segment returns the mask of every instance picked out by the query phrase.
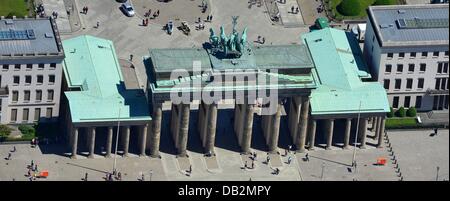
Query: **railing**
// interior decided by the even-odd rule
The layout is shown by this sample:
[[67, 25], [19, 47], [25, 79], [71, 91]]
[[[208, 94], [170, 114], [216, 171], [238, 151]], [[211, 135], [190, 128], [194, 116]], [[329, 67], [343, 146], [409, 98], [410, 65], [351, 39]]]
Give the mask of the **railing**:
[[448, 89], [444, 90], [446, 89], [427, 89], [426, 94], [429, 95], [447, 95], [449, 94], [449, 90]]

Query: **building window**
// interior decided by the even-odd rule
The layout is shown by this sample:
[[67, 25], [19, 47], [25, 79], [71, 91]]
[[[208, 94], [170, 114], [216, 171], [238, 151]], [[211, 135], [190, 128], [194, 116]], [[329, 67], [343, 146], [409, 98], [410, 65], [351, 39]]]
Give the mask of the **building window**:
[[442, 72], [443, 67], [443, 63], [438, 63], [437, 72], [439, 74], [443, 73]]
[[54, 97], [54, 90], [48, 90], [47, 102], [48, 101], [53, 101]]
[[32, 81], [32, 76], [31, 75], [27, 75], [26, 77], [25, 75], [25, 83], [26, 85], [30, 85]]
[[426, 64], [425, 63], [421, 63], [420, 66], [420, 72], [425, 72], [426, 70]]
[[422, 57], [424, 58], [428, 56], [428, 52], [422, 52]]
[[445, 51], [444, 54], [447, 58], [449, 55], [449, 51]]
[[19, 96], [19, 92], [17, 91], [13, 91], [12, 94], [12, 102], [17, 102], [19, 97], [17, 96]]
[[9, 65], [7, 64], [3, 64], [2, 70], [3, 69], [5, 71], [9, 70]]
[[416, 52], [411, 52], [410, 55], [411, 58], [415, 58], [416, 56]]
[[397, 64], [397, 73], [402, 73], [403, 71], [403, 64]]
[[448, 62], [444, 62], [446, 63], [443, 63], [443, 73], [447, 74], [448, 72], [449, 63]]
[[392, 65], [390, 64], [386, 64], [385, 67], [385, 72], [387, 73], [391, 73], [392, 69]]
[[51, 118], [52, 116], [52, 108], [47, 108], [46, 111], [46, 118]]
[[13, 79], [13, 84], [15, 85], [19, 85], [20, 83], [20, 77], [18, 76], [14, 76]]
[[389, 90], [390, 84], [390, 80], [389, 79], [385, 79], [384, 82], [384, 88], [387, 90]]
[[29, 109], [25, 108], [24, 110], [23, 108], [23, 114], [22, 119], [25, 123], [26, 122], [29, 120]]
[[394, 96], [393, 99], [393, 108], [398, 108], [399, 101], [399, 97], [398, 96]]
[[405, 55], [406, 54], [402, 52], [400, 53], [399, 54], [399, 58], [403, 59]]
[[24, 93], [24, 101], [26, 102], [30, 101], [30, 91], [29, 90], [25, 90]]
[[21, 68], [21, 64], [15, 64], [14, 69], [14, 70], [19, 71]]
[[439, 83], [441, 83], [441, 79], [439, 78], [434, 79], [436, 80], [435, 87], [436, 90], [438, 90], [441, 84]]
[[43, 84], [43, 75], [37, 75], [37, 84]]
[[409, 96], [405, 96], [404, 103], [404, 107], [409, 108], [410, 107], [410, 103], [411, 97]]
[[52, 70], [56, 68], [56, 63], [51, 63], [50, 65], [50, 69], [52, 69]]
[[26, 70], [32, 70], [33, 64], [27, 64], [26, 66]]
[[419, 89], [423, 89], [424, 85], [424, 78], [419, 78], [418, 80], [418, 84], [417, 88]]
[[41, 63], [39, 65], [38, 63], [38, 68], [39, 70], [43, 70], [45, 66], [45, 64]]
[[446, 85], [448, 78], [442, 78], [441, 81], [441, 90], [445, 90]]
[[12, 109], [11, 112], [11, 120], [10, 118], [11, 122], [16, 122], [17, 120], [17, 109]]
[[436, 52], [433, 52], [433, 57], [438, 57], [439, 56], [439, 52], [438, 51], [434, 51]]
[[393, 57], [393, 53], [387, 53], [387, 57], [388, 59], [392, 59]]
[[39, 121], [41, 110], [40, 108], [35, 108], [34, 115], [34, 121]]
[[409, 73], [413, 73], [414, 72], [415, 64], [409, 64], [408, 67], [408, 71]]
[[407, 79], [406, 89], [412, 89], [413, 81], [413, 79]]
[[55, 75], [49, 75], [49, 84], [54, 84], [55, 82]]
[[395, 89], [399, 90], [401, 87], [401, 79], [395, 79]]
[[422, 102], [422, 96], [418, 96], [416, 97], [415, 108], [421, 108]]
[[42, 99], [42, 90], [36, 90], [36, 101], [41, 101]]

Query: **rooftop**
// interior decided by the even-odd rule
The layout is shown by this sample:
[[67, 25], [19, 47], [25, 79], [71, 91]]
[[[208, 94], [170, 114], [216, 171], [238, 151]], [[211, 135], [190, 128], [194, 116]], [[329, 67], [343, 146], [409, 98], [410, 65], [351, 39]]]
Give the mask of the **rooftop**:
[[56, 26], [51, 18], [28, 18], [26, 19], [0, 19], [0, 56], [33, 55], [57, 55], [61, 53], [62, 49], [60, 46], [60, 41]]
[[[385, 90], [381, 84], [377, 82], [363, 82], [361, 78], [369, 78], [367, 66], [362, 58], [362, 54], [355, 37], [352, 33], [330, 28], [319, 30], [303, 35], [302, 38], [310, 50], [315, 66], [315, 74], [319, 79], [318, 87], [312, 91], [311, 100], [312, 115], [342, 114], [351, 113], [358, 113], [359, 110], [362, 113], [380, 113], [389, 112], [389, 106], [387, 96]], [[361, 108], [358, 107], [361, 100]]]
[[407, 5], [385, 6], [371, 6], [368, 11], [368, 15], [379, 42], [381, 46], [395, 46], [418, 45], [449, 45], [449, 4], [428, 4], [426, 5]]
[[64, 92], [69, 102], [72, 120], [75, 123], [116, 121], [119, 117], [119, 111], [121, 121], [147, 120], [151, 120], [148, 104], [142, 90], [126, 90], [120, 66], [118, 62], [112, 41], [85, 35], [63, 41], [63, 46], [67, 53], [63, 64], [64, 68], [64, 73], [69, 88], [78, 90]]

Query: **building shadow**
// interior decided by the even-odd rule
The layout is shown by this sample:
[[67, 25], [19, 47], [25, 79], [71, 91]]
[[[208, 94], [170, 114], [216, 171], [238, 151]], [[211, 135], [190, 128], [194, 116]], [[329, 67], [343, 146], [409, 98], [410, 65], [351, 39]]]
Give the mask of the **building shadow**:
[[170, 127], [171, 111], [163, 111], [162, 116], [161, 128], [160, 145], [160, 152], [166, 153], [167, 154], [176, 155], [177, 153], [177, 151], [174, 144], [174, 141], [171, 135], [172, 135], [170, 132]]
[[215, 147], [217, 147], [228, 150], [236, 152], [240, 152], [241, 150], [238, 144], [238, 140], [234, 132], [234, 109], [220, 109], [218, 110], [217, 121], [217, 127], [216, 134]]
[[200, 135], [198, 131], [198, 117], [199, 111], [197, 110], [191, 110], [190, 115], [189, 125], [188, 140], [187, 148], [189, 151], [203, 154], [204, 152]]

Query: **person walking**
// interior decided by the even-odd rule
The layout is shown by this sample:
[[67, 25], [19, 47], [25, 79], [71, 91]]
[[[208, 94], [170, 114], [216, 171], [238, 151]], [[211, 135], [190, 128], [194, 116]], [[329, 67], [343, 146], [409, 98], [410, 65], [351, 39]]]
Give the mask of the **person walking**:
[[262, 44], [265, 44], [265, 37], [262, 37]]
[[85, 15], [87, 15], [88, 11], [88, 7], [86, 5]]
[[306, 153], [305, 157], [306, 161], [310, 162], [309, 161], [309, 153]]
[[190, 165], [189, 168], [189, 173], [192, 173], [192, 165]]
[[99, 27], [100, 24], [98, 20], [96, 24], [97, 25], [96, 28], [100, 28]]
[[86, 172], [85, 174], [84, 181], [88, 181], [88, 173]]
[[141, 175], [141, 181], [145, 181], [145, 176], [143, 172]]
[[118, 180], [121, 181], [122, 177], [121, 176], [121, 172], [118, 172]]
[[37, 164], [35, 164], [34, 171], [38, 171], [38, 167]]
[[434, 133], [436, 137], [438, 134], [438, 128], [434, 128]]
[[268, 165], [270, 161], [270, 156], [268, 154], [267, 159], [266, 161]]
[[212, 22], [213, 16], [214, 15], [210, 15], [209, 21]]
[[292, 158], [290, 155], [288, 158], [287, 164], [291, 164]]
[[293, 5], [291, 8], [291, 13], [294, 14], [294, 11], [295, 7]]
[[8, 160], [12, 159], [11, 158], [11, 153], [8, 153], [7, 161]]
[[245, 161], [244, 167], [247, 168], [248, 168], [247, 161]]
[[252, 161], [251, 168], [252, 169], [254, 169], [254, 165], [255, 165], [254, 161]]
[[13, 146], [13, 151], [11, 152], [16, 152], [16, 146]]

